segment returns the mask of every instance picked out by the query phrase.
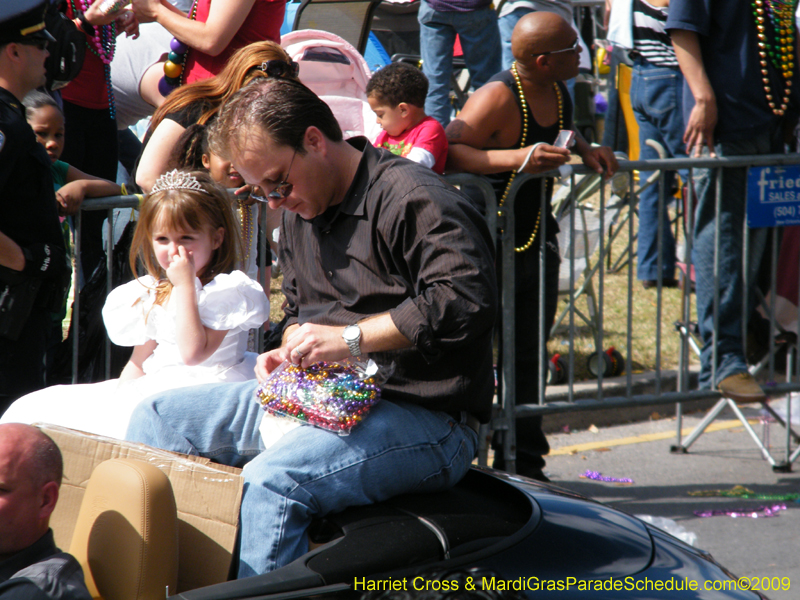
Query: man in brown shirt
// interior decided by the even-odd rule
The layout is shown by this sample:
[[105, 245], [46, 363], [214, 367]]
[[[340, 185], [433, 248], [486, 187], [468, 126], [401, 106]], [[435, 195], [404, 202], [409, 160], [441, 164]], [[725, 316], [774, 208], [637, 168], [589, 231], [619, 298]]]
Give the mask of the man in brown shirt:
[[307, 550], [305, 531], [312, 518], [408, 492], [441, 490], [455, 484], [467, 471], [477, 449], [476, 423], [488, 420], [493, 392], [491, 337], [497, 302], [491, 238], [483, 218], [463, 195], [426, 168], [371, 146], [365, 137], [344, 141], [339, 126], [327, 105], [301, 84], [286, 80], [260, 79], [241, 90], [221, 111], [210, 136], [214, 153], [228, 155], [247, 182], [262, 187], [272, 208], [285, 207], [279, 247], [288, 322], [281, 347], [258, 357], [257, 376], [262, 380], [286, 360], [304, 368], [319, 362], [371, 357], [390, 377], [381, 387], [382, 399], [347, 437], [310, 426], [297, 427], [266, 448], [258, 430], [263, 412], [253, 398], [256, 382], [191, 388], [163, 394], [140, 405], [132, 419], [127, 438], [172, 450], [204, 455], [237, 467], [247, 464], [241, 513], [240, 578], [269, 571], [291, 562]]

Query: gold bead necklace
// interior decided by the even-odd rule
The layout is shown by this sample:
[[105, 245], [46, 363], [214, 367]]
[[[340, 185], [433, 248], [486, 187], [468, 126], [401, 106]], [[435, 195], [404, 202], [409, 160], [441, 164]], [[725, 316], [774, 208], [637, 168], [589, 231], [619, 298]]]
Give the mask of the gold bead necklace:
[[[794, 62], [794, 17], [796, 0], [787, 2], [757, 0], [753, 0], [752, 4], [756, 25], [762, 80], [768, 104], [773, 113], [778, 116], [783, 116], [788, 105], [791, 93]], [[784, 79], [784, 91], [780, 106], [776, 105], [770, 82], [768, 66], [770, 60], [778, 72], [778, 76]], [[768, 38], [764, 15], [771, 12], [772, 40]]]
[[[523, 121], [520, 148], [524, 148], [527, 143], [528, 126], [529, 122], [528, 107], [526, 98], [520, 77], [517, 70], [517, 65], [516, 61], [512, 64], [511, 71], [515, 79], [522, 108]], [[537, 235], [541, 219], [541, 209], [540, 207], [534, 228], [528, 240], [523, 246], [515, 247], [515, 252], [520, 253], [527, 251], [534, 243]], [[559, 130], [563, 129], [563, 103], [561, 91], [557, 83], [553, 82], [553, 86], [556, 93], [558, 106], [558, 118]], [[512, 184], [518, 171], [512, 171], [503, 194], [499, 202], [498, 207], [502, 207], [507, 199]], [[552, 187], [552, 181], [550, 178], [547, 182], [547, 187]], [[550, 192], [547, 188], [545, 191], [546, 195]]]
[[246, 271], [248, 267], [252, 242], [254, 234], [253, 227], [253, 221], [250, 207], [246, 205], [244, 199], [237, 198], [237, 208], [241, 229], [241, 233], [244, 240], [242, 270]]

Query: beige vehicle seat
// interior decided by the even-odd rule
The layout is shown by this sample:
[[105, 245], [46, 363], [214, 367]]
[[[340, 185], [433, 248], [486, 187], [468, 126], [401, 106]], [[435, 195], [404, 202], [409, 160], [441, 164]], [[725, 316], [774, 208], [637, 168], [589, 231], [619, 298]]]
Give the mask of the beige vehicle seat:
[[130, 459], [113, 459], [101, 463], [94, 470], [87, 486], [71, 542], [70, 551], [82, 565], [87, 586], [93, 597], [105, 600], [148, 600], [165, 598], [167, 586], [171, 595], [177, 592], [178, 537], [177, 510], [171, 485], [166, 475], [156, 467], [144, 462]]

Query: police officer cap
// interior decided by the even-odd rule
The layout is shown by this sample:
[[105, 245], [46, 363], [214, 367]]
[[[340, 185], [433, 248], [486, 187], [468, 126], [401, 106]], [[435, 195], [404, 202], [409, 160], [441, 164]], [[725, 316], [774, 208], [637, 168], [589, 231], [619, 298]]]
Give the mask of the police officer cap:
[[30, 40], [44, 40], [54, 42], [55, 38], [45, 29], [44, 17], [49, 0], [0, 0], [0, 44], [12, 42], [24, 42]]

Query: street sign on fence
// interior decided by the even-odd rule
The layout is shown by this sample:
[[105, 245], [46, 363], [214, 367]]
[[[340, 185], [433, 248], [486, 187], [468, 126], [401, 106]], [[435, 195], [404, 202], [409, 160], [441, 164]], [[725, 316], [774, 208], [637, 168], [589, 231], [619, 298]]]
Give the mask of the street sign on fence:
[[754, 228], [793, 225], [800, 225], [800, 166], [772, 166], [750, 167], [747, 182], [747, 222], [749, 227]]

